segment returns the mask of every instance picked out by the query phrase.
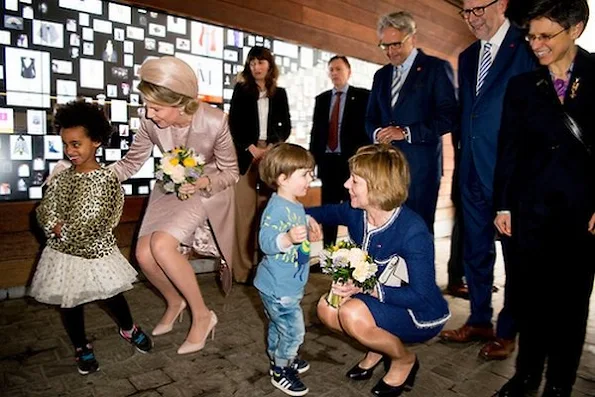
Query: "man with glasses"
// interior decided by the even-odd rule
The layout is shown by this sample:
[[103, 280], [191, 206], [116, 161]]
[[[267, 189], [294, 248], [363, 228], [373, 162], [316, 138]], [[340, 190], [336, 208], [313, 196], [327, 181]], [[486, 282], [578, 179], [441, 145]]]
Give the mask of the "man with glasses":
[[515, 291], [516, 276], [514, 263], [515, 257], [511, 241], [505, 237], [501, 239], [504, 256], [506, 279], [504, 295], [504, 307], [499, 314], [495, 336], [492, 324], [492, 289], [495, 258], [493, 185], [504, 93], [509, 79], [515, 75], [533, 70], [537, 64], [525, 43], [522, 32], [511, 24], [505, 15], [509, 0], [464, 0], [460, 14], [477, 40], [460, 54], [458, 76], [461, 116], [459, 173], [463, 219], [465, 277], [468, 285], [471, 309], [470, 316], [461, 328], [441, 332], [441, 336], [445, 341], [466, 342], [476, 339], [488, 341], [479, 352], [480, 356], [487, 359], [505, 359], [514, 351], [517, 328], [513, 318], [512, 305], [519, 296]]
[[375, 73], [366, 116], [366, 131], [374, 142], [391, 144], [402, 151], [410, 164], [411, 174], [411, 181], [406, 205], [421, 216], [432, 233], [442, 169], [442, 135], [454, 130], [457, 117], [457, 105], [454, 86], [454, 75], [451, 65], [446, 61], [426, 54], [421, 50], [416, 48], [416, 24], [412, 16], [406, 12], [397, 12], [380, 17], [376, 30], [380, 39], [379, 47], [386, 55], [390, 62]]

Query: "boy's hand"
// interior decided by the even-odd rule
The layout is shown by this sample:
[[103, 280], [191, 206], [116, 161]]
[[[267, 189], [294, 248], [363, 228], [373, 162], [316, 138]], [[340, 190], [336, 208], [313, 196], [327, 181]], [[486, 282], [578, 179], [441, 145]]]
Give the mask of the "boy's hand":
[[292, 244], [297, 244], [302, 242], [306, 240], [307, 238], [307, 229], [305, 225], [301, 225], [299, 226], [295, 226], [290, 229], [287, 233], [287, 235]]

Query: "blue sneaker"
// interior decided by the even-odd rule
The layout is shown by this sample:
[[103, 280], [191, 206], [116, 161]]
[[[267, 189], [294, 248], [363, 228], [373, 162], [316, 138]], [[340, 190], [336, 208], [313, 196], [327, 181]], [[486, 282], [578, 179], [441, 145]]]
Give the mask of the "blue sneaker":
[[77, 348], [75, 351], [75, 358], [78, 368], [78, 372], [82, 375], [86, 375], [95, 372], [99, 370], [99, 365], [94, 354], [92, 344], [88, 344], [81, 348]]
[[[301, 359], [298, 357], [296, 357], [290, 366], [290, 367], [294, 369], [299, 373], [297, 374], [302, 374], [309, 370], [310, 369], [310, 365], [308, 361]], [[275, 365], [273, 360], [270, 361], [269, 375], [273, 376], [273, 370]]]
[[153, 342], [146, 333], [142, 332], [141, 328], [134, 325], [131, 333], [126, 332], [121, 329], [119, 331], [120, 336], [135, 347], [138, 352], [142, 353], [147, 353], [151, 350], [153, 346]]
[[291, 367], [279, 367], [275, 366], [273, 369], [273, 374], [271, 377], [271, 383], [283, 392], [291, 396], [304, 396], [310, 391], [303, 383], [299, 377], [297, 370]]

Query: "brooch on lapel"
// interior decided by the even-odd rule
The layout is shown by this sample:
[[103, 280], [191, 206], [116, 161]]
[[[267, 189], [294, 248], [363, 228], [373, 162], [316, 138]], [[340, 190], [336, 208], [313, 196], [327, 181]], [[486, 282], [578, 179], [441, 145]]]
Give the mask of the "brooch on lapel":
[[510, 48], [514, 48], [515, 46], [514, 42], [513, 44], [512, 42], [509, 46]]
[[576, 77], [573, 82], [570, 89], [571, 89], [570, 94], [570, 98], [575, 99], [577, 94], [577, 91], [579, 87], [580, 83], [580, 78]]
[[537, 85], [538, 87], [542, 85], [542, 84], [546, 84], [546, 83], [545, 79], [541, 79], [536, 83], [536, 87]]
[[420, 72], [422, 69], [421, 65], [420, 67], [419, 65], [416, 70], [418, 72]]

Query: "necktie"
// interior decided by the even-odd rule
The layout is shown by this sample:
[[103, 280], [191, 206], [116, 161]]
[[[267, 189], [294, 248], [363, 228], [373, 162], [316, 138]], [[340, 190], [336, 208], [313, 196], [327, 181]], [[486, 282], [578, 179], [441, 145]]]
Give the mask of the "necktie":
[[399, 92], [402, 78], [402, 71], [401, 67], [395, 67], [395, 70], [391, 87], [391, 107], [394, 108], [396, 104], [398, 97]]
[[484, 45], [483, 53], [480, 64], [476, 88], [476, 95], [478, 95], [486, 77], [491, 66], [492, 62], [492, 57], [491, 50], [492, 44], [488, 42]]
[[329, 124], [328, 143], [328, 147], [331, 151], [335, 151], [338, 146], [338, 134], [339, 116], [340, 104], [341, 96], [342, 92], [338, 91], [335, 93], [336, 97], [335, 102], [332, 111]]

